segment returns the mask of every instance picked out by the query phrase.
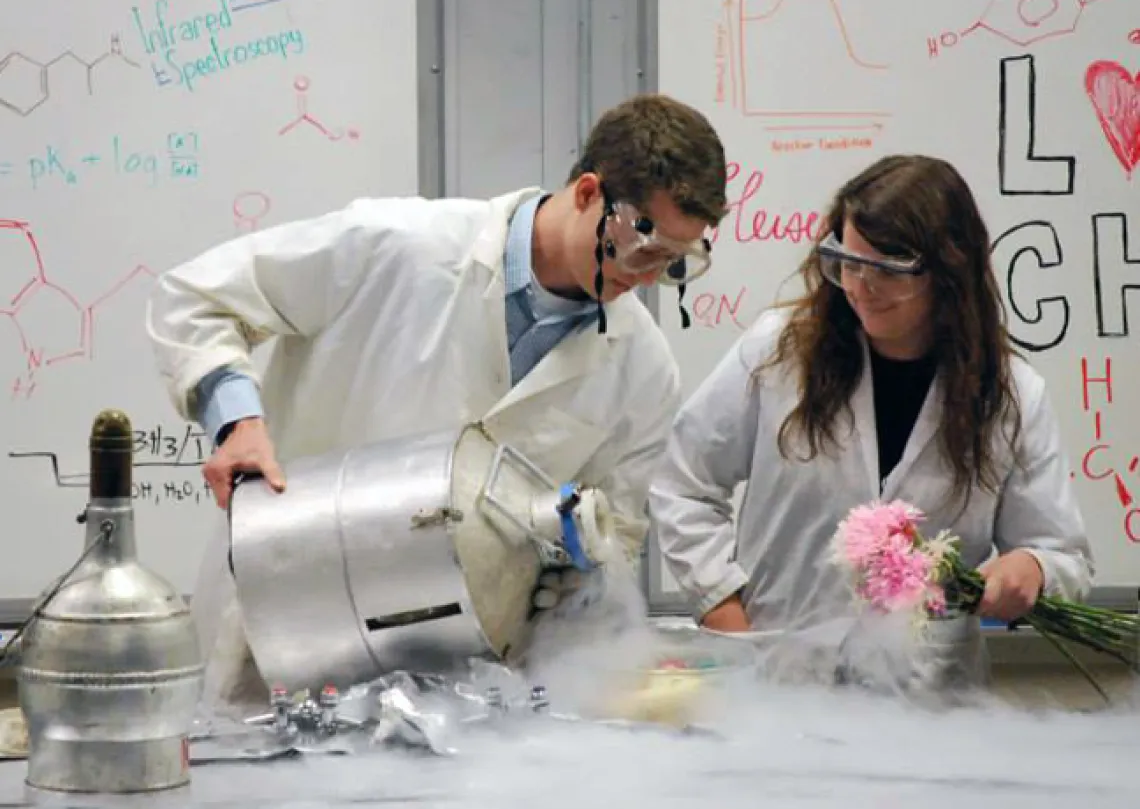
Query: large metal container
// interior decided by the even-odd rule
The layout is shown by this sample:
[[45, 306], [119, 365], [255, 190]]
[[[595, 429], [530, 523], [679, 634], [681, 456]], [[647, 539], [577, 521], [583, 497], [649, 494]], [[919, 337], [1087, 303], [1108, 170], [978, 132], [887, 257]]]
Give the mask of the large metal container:
[[86, 524], [85, 553], [76, 567], [48, 591], [23, 632], [19, 647], [19, 699], [27, 723], [29, 748], [26, 784], [41, 790], [95, 793], [137, 793], [185, 786], [189, 782], [188, 737], [202, 686], [203, 667], [196, 634], [187, 605], [170, 584], [138, 563], [130, 492], [132, 443], [130, 424], [125, 415], [111, 411], [99, 415], [91, 435], [91, 498], [82, 518]]
[[266, 683], [291, 689], [350, 686], [395, 670], [442, 671], [472, 655], [511, 660], [524, 650], [530, 637], [531, 595], [545, 567], [573, 564], [588, 569], [614, 547], [611, 513], [600, 491], [554, 482], [511, 447], [498, 445], [476, 424], [461, 429], [388, 441], [296, 461], [286, 466], [287, 490], [278, 494], [260, 479], [238, 484], [231, 504], [231, 559], [247, 639], [254, 659]]

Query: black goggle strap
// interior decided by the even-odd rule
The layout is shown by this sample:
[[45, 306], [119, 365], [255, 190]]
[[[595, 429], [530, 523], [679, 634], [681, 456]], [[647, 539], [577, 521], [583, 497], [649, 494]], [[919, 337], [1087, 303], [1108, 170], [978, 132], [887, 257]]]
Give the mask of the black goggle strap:
[[[682, 329], [688, 329], [691, 325], [691, 317], [684, 305], [684, 297], [686, 290], [686, 284], [682, 283], [678, 285], [678, 308], [680, 313]], [[672, 273], [674, 277], [684, 273], [684, 257], [666, 271], [670, 274], [675, 267], [677, 273]], [[702, 239], [706, 253], [711, 254], [712, 243], [707, 237]]]
[[681, 319], [681, 325], [682, 329], [688, 329], [691, 325], [691, 318], [687, 310], [684, 305], [683, 301], [686, 289], [685, 283], [678, 285], [678, 308]]
[[602, 300], [602, 295], [604, 286], [603, 263], [606, 258], [612, 259], [616, 257], [616, 247], [613, 241], [606, 234], [608, 220], [615, 215], [615, 208], [614, 203], [603, 183], [602, 187], [603, 201], [603, 212], [596, 229], [597, 243], [595, 249], [596, 269], [594, 281], [594, 288], [598, 310], [598, 334], [605, 334], [607, 329], [606, 314]]

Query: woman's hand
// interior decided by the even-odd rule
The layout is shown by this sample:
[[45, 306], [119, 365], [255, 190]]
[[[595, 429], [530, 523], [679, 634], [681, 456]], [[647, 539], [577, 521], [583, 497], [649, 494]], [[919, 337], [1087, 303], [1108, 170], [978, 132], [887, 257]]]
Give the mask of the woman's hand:
[[700, 622], [702, 627], [708, 630], [727, 633], [738, 632], [748, 632], [752, 629], [750, 621], [739, 594], [734, 594], [704, 615]]
[[986, 581], [985, 591], [978, 610], [979, 615], [1006, 621], [1013, 621], [1023, 617], [1032, 610], [1043, 588], [1045, 575], [1035, 556], [1026, 550], [1016, 549], [989, 562], [980, 568], [979, 572]]

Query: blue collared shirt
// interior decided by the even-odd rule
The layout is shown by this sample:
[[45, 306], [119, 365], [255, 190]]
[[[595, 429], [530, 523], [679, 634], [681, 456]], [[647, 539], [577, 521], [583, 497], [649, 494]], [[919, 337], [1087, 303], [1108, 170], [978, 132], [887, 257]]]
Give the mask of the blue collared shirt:
[[512, 218], [504, 256], [504, 281], [506, 296], [506, 324], [513, 385], [518, 383], [555, 345], [571, 332], [593, 321], [597, 316], [597, 307], [592, 301], [567, 299], [554, 294], [542, 286], [535, 277], [532, 259], [533, 230], [536, 212], [546, 194], [541, 194], [523, 203]]
[[[559, 342], [569, 333], [593, 321], [597, 316], [597, 306], [591, 301], [575, 301], [557, 296], [542, 287], [535, 278], [532, 260], [533, 224], [539, 204], [547, 195], [543, 192], [520, 205], [510, 222], [504, 256], [504, 280], [506, 299], [506, 329], [511, 356], [512, 386], [521, 379]], [[225, 366], [205, 376], [196, 388], [197, 420], [207, 434], [215, 439], [223, 427], [241, 419], [265, 416], [257, 385], [248, 377]]]

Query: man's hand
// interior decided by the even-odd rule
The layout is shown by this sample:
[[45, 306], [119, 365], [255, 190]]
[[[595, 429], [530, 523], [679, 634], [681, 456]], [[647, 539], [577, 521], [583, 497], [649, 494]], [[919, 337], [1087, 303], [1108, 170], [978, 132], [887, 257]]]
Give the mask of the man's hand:
[[977, 610], [980, 615], [1005, 621], [1014, 621], [1026, 615], [1034, 606], [1043, 588], [1044, 574], [1035, 556], [1026, 550], [1017, 549], [999, 557], [982, 566], [979, 571], [986, 582], [985, 592]]
[[726, 633], [751, 631], [751, 624], [739, 594], [734, 594], [704, 615], [700, 621], [701, 627], [714, 631]]
[[202, 473], [214, 496], [218, 506], [224, 510], [228, 509], [233, 490], [235, 474], [242, 472], [260, 473], [275, 491], [283, 491], [285, 487], [285, 477], [277, 463], [273, 447], [263, 419], [251, 418], [238, 422], [204, 466]]

